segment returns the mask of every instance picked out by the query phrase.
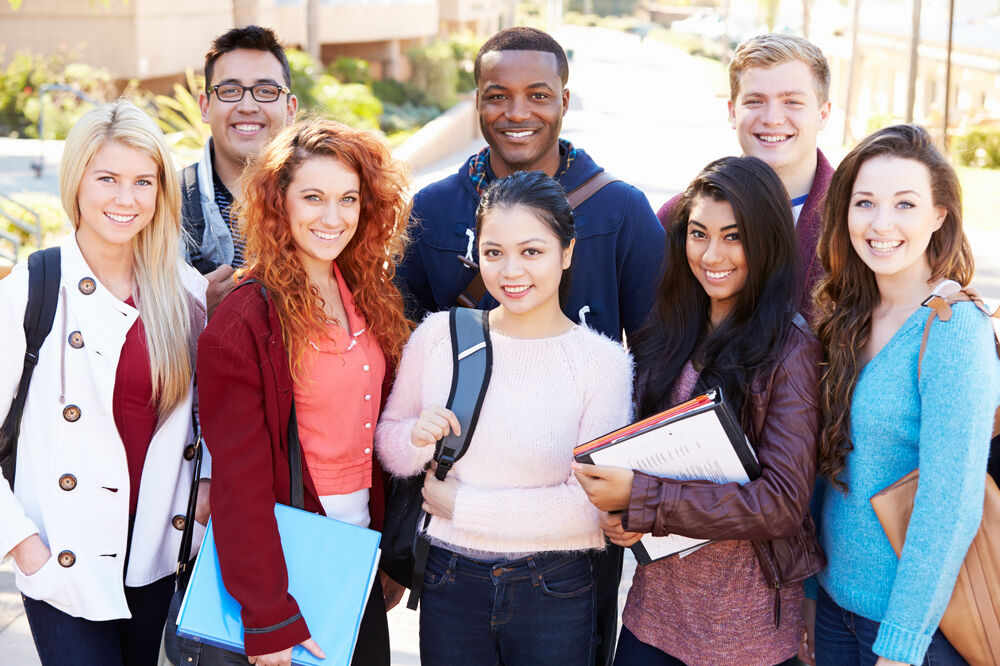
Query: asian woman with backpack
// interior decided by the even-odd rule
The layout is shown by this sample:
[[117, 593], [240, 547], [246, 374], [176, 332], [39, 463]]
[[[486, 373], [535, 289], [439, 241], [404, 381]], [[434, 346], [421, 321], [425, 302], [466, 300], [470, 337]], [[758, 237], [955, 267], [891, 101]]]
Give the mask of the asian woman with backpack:
[[[205, 280], [180, 260], [179, 190], [170, 153], [154, 120], [130, 102], [118, 101], [93, 108], [74, 125], [66, 141], [59, 172], [61, 200], [74, 231], [58, 249], [60, 281], [52, 329], [41, 347], [23, 411], [14, 478], [0, 484], [0, 556], [14, 560], [15, 576], [41, 663], [45, 666], [68, 664], [148, 665], [156, 662], [174, 580], [192, 473], [192, 383], [196, 341], [205, 321]], [[5, 413], [18, 385], [26, 342], [22, 325], [29, 285], [28, 272], [20, 265], [0, 283], [0, 351], [0, 408]], [[195, 516], [203, 523], [208, 520], [207, 482]], [[205, 528], [197, 525], [194, 539], [196, 547]]]
[[593, 503], [604, 512], [602, 522], [611, 541], [627, 547], [646, 533], [680, 535], [714, 541], [683, 557], [675, 554], [638, 567], [626, 603], [615, 663], [624, 666], [703, 664], [758, 666], [793, 663], [803, 634], [803, 580], [823, 566], [808, 509], [815, 473], [818, 426], [818, 342], [795, 309], [801, 284], [796, 235], [786, 193], [778, 177], [765, 163], [754, 157], [728, 157], [710, 163], [684, 192], [668, 226], [666, 267], [652, 315], [631, 344], [636, 358], [636, 396], [639, 418], [650, 416], [718, 386], [757, 454], [762, 474], [745, 484], [666, 479], [627, 469], [577, 464], [577, 475]]
[[[597, 515], [571, 472], [573, 447], [628, 422], [630, 416], [631, 360], [621, 345], [567, 318], [560, 309], [560, 297], [568, 292], [575, 233], [572, 211], [559, 184], [541, 172], [518, 172], [490, 184], [479, 202], [476, 233], [483, 282], [500, 305], [488, 313], [492, 353], [489, 383], [467, 451], [442, 482], [428, 471], [424, 485], [425, 508], [432, 516], [428, 530], [431, 546], [423, 581], [420, 621], [420, 660], [425, 666], [504, 663], [508, 665], [567, 664], [586, 666], [593, 661], [596, 640], [593, 579], [588, 551], [604, 548]], [[376, 434], [376, 451], [388, 471], [403, 477], [420, 473], [430, 464], [437, 440], [462, 428], [454, 413], [445, 408], [453, 371], [448, 313], [429, 315], [418, 327], [404, 351], [397, 378]]]
[[[818, 576], [819, 588], [815, 611], [815, 663], [821, 665], [965, 664], [938, 628], [983, 511], [988, 448], [994, 411], [1000, 399], [1000, 372], [989, 319], [970, 302], [953, 304], [949, 320], [936, 319], [929, 325], [922, 358], [918, 361], [930, 308], [923, 304], [939, 286], [948, 291], [967, 286], [973, 275], [973, 257], [962, 227], [961, 193], [957, 175], [923, 128], [907, 124], [881, 129], [860, 142], [841, 162], [829, 187], [818, 254], [828, 274], [816, 291], [820, 314], [816, 328], [826, 355], [820, 393], [824, 413], [816, 504], [820, 538], [830, 563]], [[868, 499], [919, 466], [919, 483], [903, 549], [897, 558]]]

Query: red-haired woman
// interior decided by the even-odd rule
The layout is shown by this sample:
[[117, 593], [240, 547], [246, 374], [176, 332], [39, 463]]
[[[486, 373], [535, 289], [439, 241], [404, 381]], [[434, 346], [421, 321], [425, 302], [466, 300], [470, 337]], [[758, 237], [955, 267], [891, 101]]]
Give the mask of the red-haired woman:
[[[243, 198], [238, 214], [246, 242], [247, 264], [239, 277], [259, 281], [234, 290], [219, 306], [201, 340], [198, 365], [203, 432], [213, 458], [212, 510], [215, 536], [225, 587], [242, 606], [246, 653], [257, 666], [289, 665], [293, 646], [301, 644], [319, 657], [321, 652], [287, 587], [287, 577], [273, 510], [275, 502], [290, 504], [287, 436], [293, 397], [304, 461], [305, 509], [351, 523], [379, 530], [384, 507], [380, 472], [372, 452], [373, 435], [388, 379], [410, 331], [392, 275], [403, 246], [408, 209], [404, 195], [405, 177], [385, 145], [368, 133], [320, 118], [287, 127], [266, 145], [242, 177]], [[353, 662], [357, 664], [389, 664], [388, 633], [381, 585], [376, 582], [363, 619]]]

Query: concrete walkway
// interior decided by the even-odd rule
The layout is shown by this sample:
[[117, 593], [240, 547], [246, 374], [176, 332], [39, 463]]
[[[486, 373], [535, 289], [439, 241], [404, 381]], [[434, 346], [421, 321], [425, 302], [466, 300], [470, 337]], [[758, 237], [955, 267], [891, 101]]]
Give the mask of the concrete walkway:
[[[641, 42], [633, 35], [591, 28], [567, 27], [560, 36], [561, 43], [575, 54], [570, 66], [571, 109], [564, 121], [562, 136], [585, 150], [611, 172], [642, 189], [655, 209], [683, 188], [706, 163], [720, 156], [740, 153], [734, 132], [728, 126], [725, 99], [702, 62], [661, 43], [650, 41]], [[58, 142], [45, 142], [46, 163], [43, 180], [36, 180], [29, 164], [39, 153], [37, 142], [0, 139], [0, 190], [8, 192], [35, 191], [57, 192]], [[13, 579], [10, 564], [0, 566], [0, 663], [21, 666], [33, 666], [38, 663]], [[1000, 298], [1000, 231], [983, 230], [970, 225], [968, 232], [978, 259], [977, 284], [989, 297]], [[417, 633], [417, 614], [400, 605], [389, 614], [393, 665], [419, 664]], [[453, 173], [463, 161], [485, 143], [476, 140], [457, 153], [414, 174], [414, 190]], [[845, 151], [834, 143], [833, 131], [821, 136], [821, 145], [831, 160], [838, 161]], [[621, 590], [622, 604], [631, 580], [634, 563], [629, 556]], [[836, 113], [829, 126], [840, 127]]]

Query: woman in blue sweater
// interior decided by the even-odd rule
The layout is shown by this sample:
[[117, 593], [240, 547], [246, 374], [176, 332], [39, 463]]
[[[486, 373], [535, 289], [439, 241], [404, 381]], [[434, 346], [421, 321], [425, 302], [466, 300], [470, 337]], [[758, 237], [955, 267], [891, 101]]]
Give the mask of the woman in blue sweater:
[[[902, 125], [882, 129], [863, 140], [840, 164], [829, 187], [818, 251], [827, 274], [816, 291], [820, 312], [816, 328], [827, 360], [820, 384], [824, 418], [820, 449], [820, 481], [815, 499], [822, 543], [829, 566], [817, 576], [820, 586], [815, 614], [815, 659], [817, 665], [965, 664], [937, 628], [950, 598], [958, 571], [981, 520], [992, 414], [1000, 400], [1000, 365], [995, 354], [990, 321], [971, 303], [957, 303], [950, 321], [933, 321], [918, 377], [918, 353], [929, 308], [921, 305], [943, 280], [951, 279], [966, 287], [973, 276], [973, 256], [962, 229], [960, 188], [955, 173], [921, 127]], [[868, 499], [919, 466], [920, 481], [905, 546], [897, 559]]]

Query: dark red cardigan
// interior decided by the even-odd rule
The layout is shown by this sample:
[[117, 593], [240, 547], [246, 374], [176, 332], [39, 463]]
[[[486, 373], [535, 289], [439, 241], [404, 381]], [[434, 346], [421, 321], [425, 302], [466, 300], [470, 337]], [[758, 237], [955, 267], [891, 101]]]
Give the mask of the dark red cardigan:
[[[812, 185], [801, 210], [796, 226], [800, 256], [804, 279], [804, 286], [797, 309], [811, 322], [815, 307], [812, 297], [812, 292], [819, 280], [825, 273], [816, 252], [818, 242], [822, 229], [822, 211], [826, 196], [834, 170], [823, 153], [817, 148], [817, 165]], [[657, 217], [666, 230], [669, 221], [670, 214], [679, 201], [682, 194], [678, 194], [666, 202], [657, 212]]]
[[[287, 591], [288, 580], [274, 514], [275, 502], [289, 504], [288, 425], [293, 395], [293, 384], [276, 309], [259, 285], [249, 283], [234, 290], [218, 307], [199, 341], [197, 358], [199, 410], [205, 442], [212, 457], [211, 509], [222, 578], [228, 592], [241, 604], [247, 655], [270, 654], [297, 644], [311, 636], [296, 602]], [[370, 509], [373, 529], [381, 529], [385, 506], [385, 485], [382, 470], [374, 459]], [[305, 510], [324, 514], [315, 487], [303, 460]], [[391, 382], [392, 368], [388, 361], [382, 396], [383, 407]]]

